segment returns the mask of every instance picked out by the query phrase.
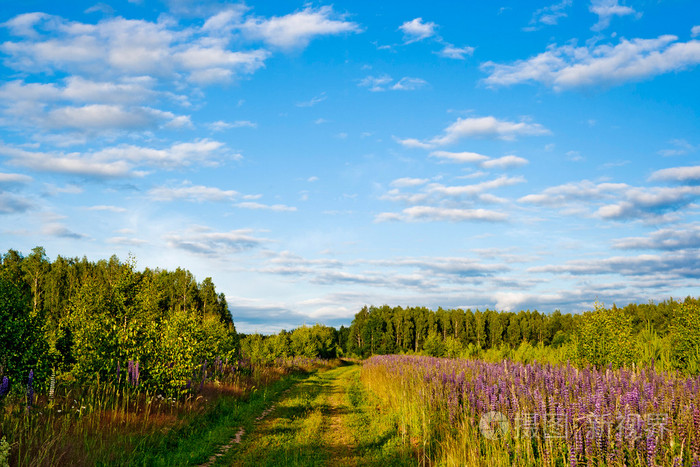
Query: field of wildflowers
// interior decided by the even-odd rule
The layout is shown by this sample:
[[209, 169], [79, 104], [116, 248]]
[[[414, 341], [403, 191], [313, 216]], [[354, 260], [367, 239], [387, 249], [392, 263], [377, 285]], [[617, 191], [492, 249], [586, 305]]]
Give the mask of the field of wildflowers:
[[658, 372], [651, 368], [614, 369], [576, 368], [569, 365], [523, 364], [505, 360], [499, 363], [460, 359], [448, 359], [420, 356], [375, 356], [363, 363], [362, 382], [383, 400], [383, 410], [396, 412], [400, 430], [407, 441], [420, 450], [423, 465], [514, 465], [575, 466], [579, 465], [700, 466], [700, 377]]

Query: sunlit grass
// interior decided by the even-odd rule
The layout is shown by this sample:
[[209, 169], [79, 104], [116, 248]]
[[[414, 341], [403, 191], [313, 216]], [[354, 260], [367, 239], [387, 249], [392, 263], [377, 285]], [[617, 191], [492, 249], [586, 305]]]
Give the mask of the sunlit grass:
[[[57, 381], [51, 398], [48, 394], [37, 394], [32, 404], [28, 405], [26, 396], [20, 387], [0, 401], [0, 438], [5, 437], [10, 446], [9, 465], [59, 465], [67, 463], [76, 465], [113, 464], [125, 464], [159, 450], [169, 451], [197, 429], [192, 429], [192, 423], [199, 424], [214, 412], [224, 409], [233, 410], [230, 405], [253, 398], [265, 403], [268, 387], [285, 376], [298, 371], [310, 371], [319, 366], [320, 361], [311, 359], [297, 360], [271, 366], [255, 366], [213, 376], [190, 392], [184, 392], [178, 396], [169, 396], [136, 386], [97, 381], [87, 384], [79, 384], [69, 379]], [[202, 454], [206, 458], [211, 450], [228, 435], [228, 430], [221, 440], [208, 440]]]

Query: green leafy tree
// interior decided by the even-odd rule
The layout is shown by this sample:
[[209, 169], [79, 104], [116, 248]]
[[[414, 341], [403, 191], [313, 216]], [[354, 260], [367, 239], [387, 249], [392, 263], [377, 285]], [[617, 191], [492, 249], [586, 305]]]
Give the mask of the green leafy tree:
[[45, 378], [47, 369], [47, 346], [41, 331], [41, 323], [36, 315], [32, 311], [32, 301], [30, 295], [23, 289], [0, 274], [0, 365], [2, 372], [14, 381], [25, 380], [30, 370], [34, 370], [38, 382]]
[[631, 317], [619, 312], [605, 309], [602, 305], [596, 304], [595, 310], [585, 313], [576, 334], [574, 347], [579, 364], [589, 364], [600, 367], [610, 364], [616, 367], [630, 364], [638, 360], [639, 352], [638, 343], [633, 334]]
[[687, 300], [677, 305], [670, 327], [671, 355], [672, 362], [675, 367], [695, 375], [700, 374], [700, 305], [697, 301], [691, 300]]

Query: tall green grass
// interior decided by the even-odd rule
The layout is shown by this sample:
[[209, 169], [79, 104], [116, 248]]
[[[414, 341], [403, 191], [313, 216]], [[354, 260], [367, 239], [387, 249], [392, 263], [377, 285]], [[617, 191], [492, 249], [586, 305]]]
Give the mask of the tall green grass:
[[215, 416], [225, 406], [254, 398], [263, 400], [271, 384], [293, 373], [310, 371], [324, 364], [317, 360], [308, 359], [304, 361], [297, 359], [293, 362], [280, 362], [275, 366], [254, 366], [217, 378], [212, 378], [190, 391], [184, 392], [179, 396], [168, 396], [126, 384], [118, 385], [97, 380], [89, 384], [80, 384], [70, 379], [57, 379], [51, 395], [48, 390], [35, 396], [30, 404], [24, 387], [15, 387], [12, 392], [0, 400], [0, 439], [5, 439], [9, 446], [8, 460], [11, 466], [40, 465], [52, 466], [65, 464], [84, 465], [109, 464], [129, 465], [136, 459], [147, 459], [150, 451], [172, 443], [172, 433], [178, 433], [178, 438], [186, 437], [196, 432], [202, 421]]

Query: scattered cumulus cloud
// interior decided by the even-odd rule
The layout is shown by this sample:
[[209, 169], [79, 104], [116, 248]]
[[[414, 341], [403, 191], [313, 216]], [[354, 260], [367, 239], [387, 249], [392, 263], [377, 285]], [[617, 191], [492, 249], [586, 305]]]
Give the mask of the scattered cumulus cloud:
[[212, 131], [223, 131], [228, 129], [239, 128], [257, 128], [257, 123], [247, 120], [240, 120], [229, 122], [218, 120], [220, 121], [213, 122], [208, 125]]
[[322, 92], [322, 93], [314, 97], [307, 101], [298, 102], [295, 106], [302, 107], [311, 107], [327, 99], [327, 96], [325, 92]]
[[6, 187], [16, 185], [24, 185], [29, 183], [33, 181], [32, 177], [23, 174], [9, 173], [0, 173], [0, 187]]
[[621, 183], [601, 183], [597, 184], [587, 180], [547, 188], [540, 193], [528, 195], [520, 198], [518, 202], [560, 208], [564, 213], [579, 214], [587, 211], [588, 215], [610, 220], [630, 220], [639, 219], [653, 221], [663, 220], [668, 213], [676, 213], [695, 201], [700, 195], [700, 186], [652, 187], [636, 187]]
[[41, 234], [56, 237], [75, 239], [78, 240], [86, 238], [84, 234], [77, 233], [71, 230], [64, 225], [59, 223], [47, 223], [41, 228]]
[[646, 276], [653, 277], [664, 273], [667, 277], [686, 278], [700, 278], [700, 271], [696, 266], [700, 258], [700, 252], [696, 250], [682, 250], [674, 253], [660, 254], [645, 254], [633, 256], [617, 256], [599, 259], [573, 260], [561, 265], [536, 266], [527, 269], [532, 273], [542, 273], [584, 275], [619, 274], [623, 276]]
[[35, 207], [34, 203], [27, 198], [11, 193], [0, 191], [0, 214], [16, 214], [23, 213], [32, 209]]
[[237, 207], [246, 209], [259, 210], [268, 210], [276, 212], [291, 212], [298, 211], [296, 207], [281, 204], [267, 205], [262, 203], [254, 202], [241, 202], [236, 204]]
[[396, 140], [401, 144], [408, 147], [430, 148], [452, 144], [464, 138], [493, 138], [511, 141], [520, 136], [537, 136], [551, 134], [549, 130], [540, 124], [525, 121], [515, 122], [504, 120], [500, 120], [492, 116], [478, 117], [459, 118], [453, 123], [446, 127], [442, 134], [425, 141], [421, 141], [415, 138], [401, 139]]
[[215, 258], [224, 259], [228, 255], [237, 254], [260, 246], [268, 242], [268, 239], [255, 236], [253, 229], [240, 229], [222, 232], [216, 231], [208, 227], [196, 226], [183, 231], [171, 232], [163, 237], [169, 247], [183, 250], [195, 254]]
[[96, 206], [91, 206], [86, 208], [87, 210], [94, 211], [103, 211], [117, 213], [122, 213], [127, 212], [127, 209], [122, 207], [110, 205], [94, 205]]
[[696, 184], [700, 183], [700, 166], [688, 166], [684, 167], [673, 167], [656, 171], [650, 176], [650, 180], [672, 181], [672, 182]]
[[641, 17], [641, 13], [636, 12], [633, 8], [627, 6], [619, 5], [617, 0], [592, 0], [589, 10], [590, 11], [598, 16], [598, 21], [591, 29], [595, 31], [601, 31], [607, 28], [610, 24], [611, 19], [616, 16], [626, 16], [633, 15], [638, 18]]
[[613, 242], [613, 247], [620, 249], [630, 249], [637, 250], [641, 249], [664, 250], [673, 251], [687, 249], [700, 249], [700, 225], [678, 225], [671, 228], [663, 228], [651, 233], [646, 237], [630, 237], [618, 239]]
[[410, 178], [406, 177], [404, 178], [400, 178], [392, 181], [390, 185], [397, 187], [414, 187], [426, 184], [431, 180], [428, 179]]
[[621, 84], [630, 81], [638, 81], [669, 72], [675, 72], [700, 64], [700, 41], [679, 42], [676, 35], [664, 35], [654, 39], [621, 39], [617, 45], [606, 44], [578, 46], [574, 43], [562, 46], [552, 45], [547, 51], [526, 60], [519, 60], [512, 64], [500, 64], [490, 61], [481, 65], [482, 70], [490, 74], [483, 82], [492, 87], [505, 86], [527, 82], [539, 82], [558, 91], [571, 88]]
[[679, 156], [694, 152], [699, 148], [691, 144], [687, 141], [683, 139], [674, 139], [668, 142], [672, 145], [672, 148], [667, 148], [659, 151], [658, 153], [664, 157]]
[[438, 151], [432, 151], [429, 156], [451, 162], [462, 163], [473, 163], [484, 169], [507, 169], [522, 166], [527, 164], [529, 160], [513, 155], [508, 155], [497, 158], [493, 158], [480, 154], [472, 152], [460, 152]]
[[362, 31], [358, 24], [345, 20], [345, 15], [336, 14], [330, 6], [324, 6], [317, 9], [308, 7], [301, 11], [280, 17], [264, 18], [249, 18], [240, 26], [241, 30], [251, 38], [260, 39], [270, 45], [285, 49], [304, 47], [315, 37], [348, 33], [358, 33]]
[[375, 218], [375, 222], [396, 221], [410, 222], [433, 221], [445, 221], [454, 222], [477, 221], [498, 222], [507, 221], [507, 216], [505, 213], [483, 209], [473, 209], [453, 208], [430, 206], [413, 206], [404, 209], [399, 213], [390, 213], [392, 212], [378, 214]]
[[[402, 178], [394, 180], [391, 184], [392, 188], [380, 197], [380, 199], [403, 204], [409, 206], [398, 212], [384, 212], [375, 216], [375, 222], [396, 221], [412, 222], [441, 221], [459, 222], [472, 221], [502, 222], [508, 220], [508, 215], [504, 212], [481, 208], [477, 204], [502, 204], [507, 201], [494, 195], [490, 191], [522, 183], [526, 180], [522, 177], [508, 177], [504, 176], [474, 184], [456, 185], [447, 185], [440, 183], [430, 183], [428, 179]], [[413, 189], [418, 191], [403, 191]]]
[[219, 188], [199, 185], [188, 185], [176, 188], [164, 187], [156, 187], [149, 190], [148, 194], [151, 199], [158, 201], [165, 201], [170, 202], [178, 200], [184, 200], [198, 202], [216, 202], [232, 200], [239, 196], [238, 192], [234, 190], [223, 190]]
[[143, 176], [147, 173], [137, 168], [150, 168], [173, 169], [190, 166], [194, 163], [215, 165], [227, 155], [223, 143], [207, 139], [201, 139], [192, 142], [176, 143], [167, 148], [160, 149], [131, 145], [122, 145], [106, 148], [98, 151], [81, 153], [77, 152], [49, 152], [31, 151], [7, 145], [0, 144], [0, 156], [8, 158], [10, 164], [25, 167], [36, 171], [77, 175], [101, 178], [106, 178]]
[[435, 35], [437, 26], [434, 22], [424, 22], [422, 18], [419, 17], [409, 21], [404, 22], [399, 28], [404, 34], [404, 42], [407, 44], [424, 40]]
[[472, 56], [475, 50], [474, 47], [467, 46], [461, 47], [457, 47], [451, 44], [446, 44], [440, 51], [436, 52], [438, 55], [447, 58], [462, 60], [466, 59], [466, 57]]
[[420, 78], [410, 77], [404, 77], [395, 82], [389, 75], [381, 75], [379, 76], [368, 76], [362, 79], [358, 84], [361, 87], [366, 87], [373, 92], [380, 92], [389, 90], [398, 91], [410, 91], [422, 88], [428, 85], [426, 81]]
[[403, 77], [390, 88], [393, 90], [399, 90], [406, 91], [415, 90], [423, 87], [427, 85], [427, 83], [424, 79], [408, 77]]
[[572, 4], [572, 0], [562, 0], [561, 2], [550, 5], [537, 10], [533, 14], [528, 27], [523, 29], [527, 31], [533, 31], [538, 29], [544, 25], [548, 26], [557, 25], [560, 19], [568, 16], [566, 11]]

